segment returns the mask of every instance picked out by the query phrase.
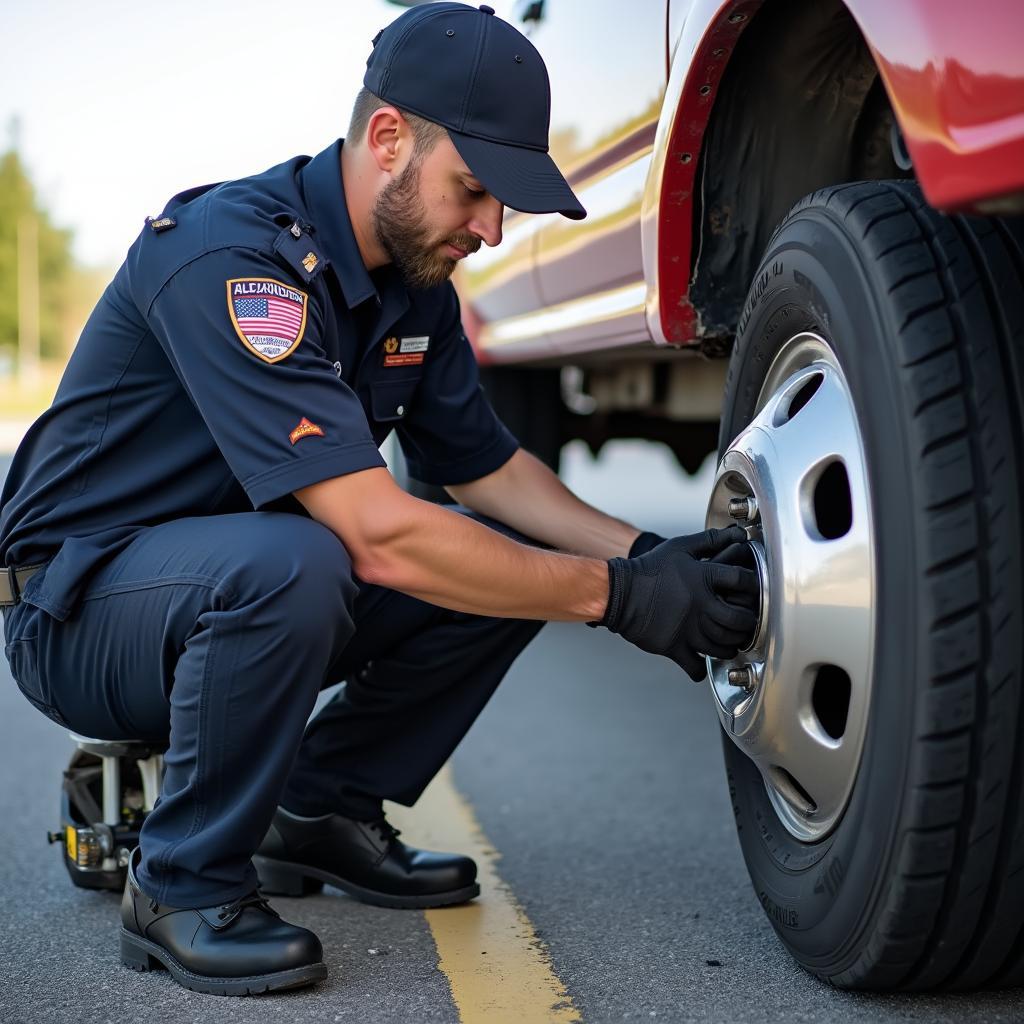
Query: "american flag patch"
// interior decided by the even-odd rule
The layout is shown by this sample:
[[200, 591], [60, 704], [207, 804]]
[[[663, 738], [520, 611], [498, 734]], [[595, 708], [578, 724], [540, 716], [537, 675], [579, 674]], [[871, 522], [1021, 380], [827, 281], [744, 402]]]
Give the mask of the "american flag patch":
[[306, 322], [307, 294], [277, 281], [265, 277], [227, 280], [227, 299], [229, 315], [236, 332], [246, 347], [254, 354], [268, 363], [279, 362], [295, 350], [302, 338]]

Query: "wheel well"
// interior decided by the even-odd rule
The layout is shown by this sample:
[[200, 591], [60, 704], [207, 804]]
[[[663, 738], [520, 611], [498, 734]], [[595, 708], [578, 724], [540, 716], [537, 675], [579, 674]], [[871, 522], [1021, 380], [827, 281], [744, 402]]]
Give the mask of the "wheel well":
[[689, 296], [698, 316], [699, 334], [705, 342], [732, 337], [752, 278], [773, 229], [800, 197], [826, 185], [855, 180], [913, 177], [895, 164], [890, 139], [894, 117], [876, 65], [855, 21], [841, 0], [768, 0], [739, 39], [724, 75], [702, 150], [698, 184], [700, 201], [694, 206], [694, 257]]

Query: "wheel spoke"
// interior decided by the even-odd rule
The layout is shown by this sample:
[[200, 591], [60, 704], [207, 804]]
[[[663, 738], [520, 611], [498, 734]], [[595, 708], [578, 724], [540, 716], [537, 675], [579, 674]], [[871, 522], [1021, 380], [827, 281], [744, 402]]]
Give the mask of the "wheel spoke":
[[[771, 769], [782, 769], [814, 803], [809, 824], [827, 820], [837, 815], [842, 808], [859, 751], [851, 744], [833, 740], [794, 702], [787, 707], [781, 701], [778, 708], [779, 717], [770, 719], [778, 728], [773, 732], [771, 746], [759, 767], [767, 776], [766, 781], [782, 794], [787, 803], [792, 804], [779, 780], [771, 777]], [[782, 720], [783, 711], [793, 716]]]
[[781, 491], [797, 494], [802, 480], [813, 469], [838, 458], [846, 464], [860, 462], [858, 434], [847, 391], [832, 367], [822, 367], [816, 374], [806, 370], [800, 378], [821, 375], [821, 384], [805, 405], [790, 418], [772, 425], [773, 440], [779, 456], [778, 470], [782, 476], [777, 482]]
[[788, 676], [817, 664], [835, 664], [844, 669], [852, 679], [866, 679], [870, 670], [869, 659], [873, 627], [871, 569], [867, 547], [855, 537], [849, 536], [832, 541], [807, 541], [794, 547], [794, 563], [785, 581], [799, 596], [799, 600], [780, 604], [778, 645], [784, 652], [783, 670]]

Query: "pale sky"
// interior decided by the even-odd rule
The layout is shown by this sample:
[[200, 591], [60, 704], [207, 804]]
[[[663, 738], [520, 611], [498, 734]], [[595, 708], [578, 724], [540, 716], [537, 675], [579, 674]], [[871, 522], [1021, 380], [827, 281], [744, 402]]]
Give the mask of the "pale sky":
[[345, 132], [353, 100], [360, 86], [373, 36], [404, 9], [382, 0], [306, 0], [300, 3], [135, 0], [0, 0], [0, 149], [7, 149], [7, 125], [13, 115], [20, 119], [20, 150], [57, 225], [74, 228], [76, 256], [90, 264], [118, 265], [149, 214], [157, 214], [169, 197], [187, 187], [251, 174], [300, 153], [315, 154]]

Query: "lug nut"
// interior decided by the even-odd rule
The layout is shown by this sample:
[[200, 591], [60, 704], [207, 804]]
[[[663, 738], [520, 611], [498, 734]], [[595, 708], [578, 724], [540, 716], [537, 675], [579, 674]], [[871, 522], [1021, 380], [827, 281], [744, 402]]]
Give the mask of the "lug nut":
[[729, 684], [743, 689], [749, 692], [755, 687], [749, 666], [745, 666], [740, 668], [730, 669], [728, 672], [728, 680]]
[[753, 496], [741, 498], [733, 498], [729, 500], [728, 507], [728, 512], [731, 517], [739, 521], [752, 522], [758, 518], [758, 509], [756, 500]]

